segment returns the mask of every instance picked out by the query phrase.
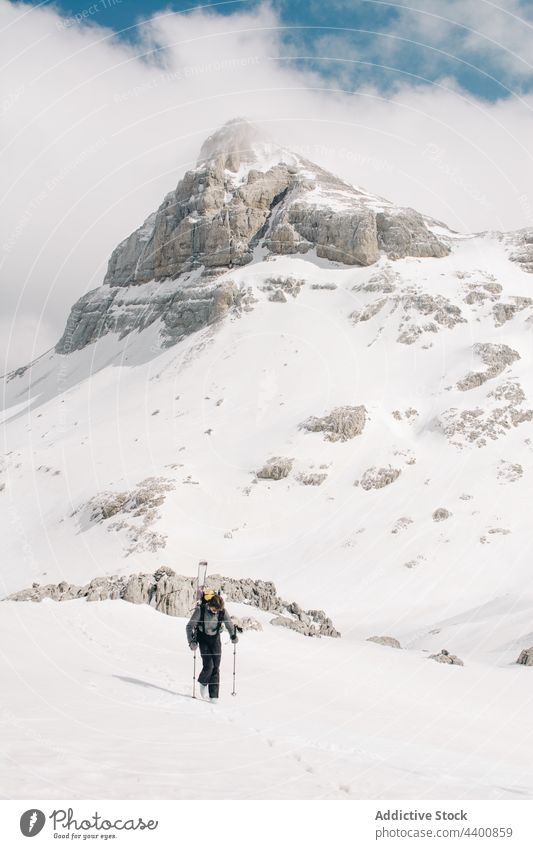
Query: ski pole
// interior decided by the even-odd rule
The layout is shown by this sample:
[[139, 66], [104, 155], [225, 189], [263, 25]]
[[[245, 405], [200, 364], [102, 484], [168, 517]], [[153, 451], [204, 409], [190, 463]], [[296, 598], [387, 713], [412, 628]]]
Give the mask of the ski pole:
[[231, 694], [233, 696], [237, 695], [236, 694], [235, 686], [236, 674], [236, 643], [234, 643], [233, 658], [233, 690]]
[[193, 691], [192, 698], [195, 699], [196, 697], [195, 693], [196, 673], [196, 650], [195, 648], [193, 655]]

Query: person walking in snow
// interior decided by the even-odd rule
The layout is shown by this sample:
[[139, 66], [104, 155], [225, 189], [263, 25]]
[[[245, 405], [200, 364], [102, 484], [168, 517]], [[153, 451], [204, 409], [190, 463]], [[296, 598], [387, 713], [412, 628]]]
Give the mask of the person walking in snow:
[[192, 652], [199, 648], [202, 657], [203, 667], [198, 678], [201, 697], [215, 703], [218, 702], [220, 673], [221, 647], [220, 631], [223, 624], [230, 634], [230, 638], [233, 643], [238, 643], [237, 630], [225, 608], [223, 599], [218, 595], [206, 591], [201, 602], [196, 608], [186, 627], [187, 639]]

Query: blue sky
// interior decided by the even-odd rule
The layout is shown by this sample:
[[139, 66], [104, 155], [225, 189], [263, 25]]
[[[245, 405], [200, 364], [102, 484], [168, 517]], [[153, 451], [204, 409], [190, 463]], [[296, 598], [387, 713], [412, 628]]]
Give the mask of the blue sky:
[[[354, 91], [361, 84], [372, 84], [386, 93], [406, 84], [419, 85], [445, 80], [486, 101], [491, 101], [523, 94], [532, 90], [533, 40], [533, 2], [529, 0], [502, 0], [497, 4], [489, 0], [400, 0], [396, 3], [373, 0], [273, 0], [268, 5], [277, 13], [282, 29], [280, 35], [285, 52], [284, 61], [298, 68], [306, 68], [319, 73], [328, 85]], [[90, 25], [94, 23], [112, 28], [120, 38], [135, 41], [138, 21], [162, 10], [183, 13], [196, 9], [209, 10], [212, 15], [228, 17], [260, 6], [259, 0], [231, 0], [210, 4], [181, 0], [146, 2], [135, 0], [60, 0], [51, 4], [67, 16], [78, 16]]]

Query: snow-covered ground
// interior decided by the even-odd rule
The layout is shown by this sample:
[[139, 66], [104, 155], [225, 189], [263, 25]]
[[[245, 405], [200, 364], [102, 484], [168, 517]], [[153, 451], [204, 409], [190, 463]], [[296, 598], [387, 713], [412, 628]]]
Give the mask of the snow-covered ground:
[[[498, 664], [473, 661], [463, 668], [436, 664], [420, 651], [405, 652], [353, 639], [311, 640], [266, 624], [263, 632], [245, 633], [237, 647], [237, 695], [232, 697], [232, 645], [224, 645], [221, 696], [218, 706], [192, 699], [192, 656], [184, 642], [184, 620], [163, 616], [147, 606], [110, 601], [92, 604], [74, 601], [61, 604], [7, 603], [0, 618], [4, 704], [0, 716], [2, 731], [1, 794], [14, 798], [226, 798], [230, 799], [497, 798], [530, 798], [533, 791], [533, 772], [530, 749], [524, 743], [533, 701], [528, 669], [511, 665], [513, 650], [498, 651]], [[524, 620], [518, 615], [498, 637], [507, 638]], [[464, 645], [477, 635], [475, 627], [462, 637]], [[498, 620], [498, 610], [487, 621]]]
[[[253, 290], [252, 308], [162, 350], [156, 325], [121, 340], [112, 335], [67, 356], [49, 354], [6, 384], [0, 530], [4, 551], [0, 579], [2, 596], [37, 582], [85, 583], [97, 576], [154, 570], [164, 564], [191, 576], [202, 557], [221, 575], [273, 580], [281, 597], [326, 610], [343, 638], [314, 640], [270, 625], [268, 614], [259, 614], [265, 630], [245, 633], [239, 645], [238, 697], [231, 699], [231, 648], [225, 647], [223, 698], [217, 707], [190, 700], [192, 659], [184, 638], [184, 622], [126, 602], [1, 603], [0, 614], [2, 772], [0, 793], [16, 797], [121, 798], [530, 798], [533, 794], [532, 669], [514, 665], [520, 650], [533, 644], [529, 511], [532, 467], [532, 423], [525, 417], [481, 441], [443, 433], [442, 418], [473, 409], [477, 418], [508, 403], [489, 393], [524, 391], [519, 412], [533, 407], [532, 306], [525, 305], [501, 325], [493, 317], [494, 304], [532, 295], [533, 277], [509, 260], [505, 245], [495, 237], [457, 238], [449, 258], [409, 259], [363, 268], [342, 268], [309, 256], [276, 258], [231, 271], [225, 277]], [[146, 526], [131, 514], [91, 522], [85, 505], [99, 493], [128, 492], [150, 476], [173, 485]], [[363, 434], [345, 442], [331, 442], [299, 426], [308, 416], [323, 416], [340, 405], [365, 405], [368, 415]], [[477, 342], [511, 346], [521, 357], [478, 387], [463, 392], [456, 386], [468, 373], [487, 369], [471, 347]], [[404, 301], [411, 293], [436, 295], [459, 307], [463, 321], [447, 327]], [[265, 279], [290, 275], [306, 280], [299, 294], [283, 303], [269, 301]], [[292, 458], [293, 470], [284, 480], [256, 480], [255, 473], [272, 455]], [[356, 484], [369, 468], [390, 466], [401, 473], [390, 486], [367, 490]], [[434, 663], [427, 655], [444, 648], [462, 658], [464, 667]], [[472, 289], [498, 282], [501, 295], [464, 302]], [[364, 289], [380, 272], [392, 275], [393, 292]], [[400, 640], [402, 651], [366, 642], [371, 635], [390, 635]], [[321, 486], [302, 486], [299, 474], [327, 473]], [[411, 345], [396, 341], [413, 324], [423, 330]], [[450, 514], [441, 522], [432, 516], [441, 507]]]

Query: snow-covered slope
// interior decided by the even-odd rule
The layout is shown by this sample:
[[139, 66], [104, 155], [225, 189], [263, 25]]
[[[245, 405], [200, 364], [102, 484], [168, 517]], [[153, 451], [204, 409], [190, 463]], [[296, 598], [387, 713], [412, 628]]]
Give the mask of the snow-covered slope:
[[[50, 795], [187, 796], [531, 796], [533, 787], [528, 736], [529, 669], [513, 665], [521, 649], [533, 644], [528, 511], [532, 467], [533, 375], [532, 367], [533, 277], [512, 255], [521, 239], [492, 234], [460, 236], [423, 219], [447, 245], [437, 256], [392, 258], [383, 247], [370, 265], [333, 262], [318, 243], [289, 255], [257, 242], [245, 263], [208, 271], [194, 262], [175, 279], [107, 283], [73, 314], [67, 336], [79, 329], [78, 344], [64, 345], [7, 378], [4, 394], [4, 454], [0, 485], [3, 562], [0, 578], [4, 596], [37, 582], [85, 583], [96, 576], [155, 570], [163, 564], [189, 576], [204, 557], [220, 575], [273, 580], [281, 596], [327, 612], [343, 638], [314, 640], [270, 626], [241, 638], [242, 695], [218, 714], [185, 698], [191, 660], [182, 632], [184, 622], [126, 602], [2, 603], [0, 614], [6, 632], [21, 631], [16, 651], [6, 651], [3, 662], [18, 669], [38, 644], [45, 665], [23, 681], [12, 679], [7, 729], [20, 714], [39, 724], [24, 703], [28, 687], [48, 702], [52, 726], [59, 716], [43, 670], [47, 662], [60, 666], [67, 717], [86, 707], [86, 734], [69, 725], [69, 750], [87, 762], [87, 781], [58, 768], [18, 777], [17, 795]], [[226, 751], [220, 748], [220, 770], [207, 782], [200, 766], [195, 781], [175, 761], [168, 780], [146, 780], [181, 749], [163, 749], [176, 726], [193, 740], [233, 740], [240, 755], [237, 784], [226, 773]], [[137, 729], [141, 719], [160, 728], [161, 751], [139, 754], [133, 774], [126, 765], [134, 743], [116, 744], [107, 766], [119, 776], [111, 790], [91, 769], [98, 759], [90, 741], [106, 721], [118, 728], [127, 713], [126, 728]], [[427, 656], [443, 648], [460, 657], [465, 667], [437, 664]], [[402, 651], [365, 642], [375, 634], [399, 639]], [[12, 756], [25, 764], [25, 741], [12, 741]], [[231, 174], [248, 179], [247, 163], [239, 160]], [[87, 313], [96, 303], [99, 317], [87, 332]], [[61, 648], [64, 633], [77, 635], [68, 649]], [[157, 672], [147, 660], [157, 644]], [[125, 634], [143, 633], [132, 647]], [[112, 512], [94, 509], [113, 502]]]
[[[9, 603], [0, 618], [1, 646], [11, 645], [8, 663], [2, 658], [1, 673], [7, 704], [2, 716], [3, 729], [0, 780], [3, 795], [14, 798], [265, 799], [465, 798], [510, 799], [532, 798], [533, 781], [526, 723], [532, 707], [529, 669], [509, 666], [513, 651], [497, 652], [501, 667], [489, 671], [486, 664], [471, 660], [464, 668], [435, 663], [420, 652], [396, 650], [350, 638], [311, 640], [282, 629], [246, 634], [238, 645], [236, 695], [232, 698], [232, 646], [223, 646], [221, 699], [217, 706], [191, 698], [192, 661], [190, 651], [181, 650], [181, 621], [157, 613], [149, 607], [109, 601], [91, 605], [76, 601], [63, 604]], [[516, 614], [497, 638], [512, 642], [512, 632], [526, 623]], [[480, 625], [470, 632], [468, 643], [481, 635], [486, 640], [487, 627]]]

